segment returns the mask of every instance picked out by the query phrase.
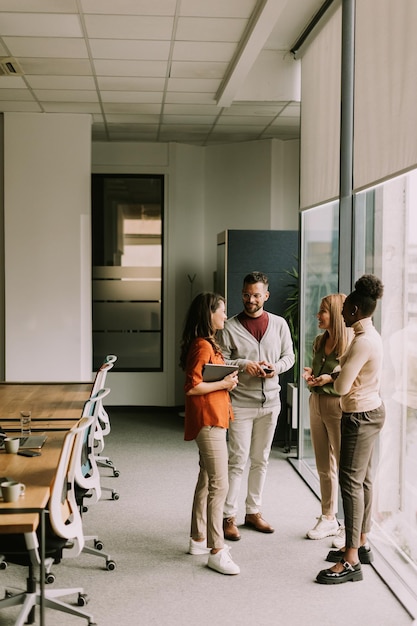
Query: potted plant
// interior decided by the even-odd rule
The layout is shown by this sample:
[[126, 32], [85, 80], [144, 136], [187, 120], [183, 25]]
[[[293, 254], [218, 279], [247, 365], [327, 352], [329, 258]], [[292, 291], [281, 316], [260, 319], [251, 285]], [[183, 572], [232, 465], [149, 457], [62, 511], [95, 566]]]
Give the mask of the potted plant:
[[[287, 305], [284, 313], [284, 317], [287, 321], [292, 336], [295, 359], [293, 370], [293, 382], [287, 384], [287, 404], [291, 412], [291, 424], [287, 424], [289, 429], [294, 429], [298, 427], [298, 376], [299, 368], [298, 364], [299, 346], [299, 273], [297, 268], [294, 267], [290, 270], [286, 270], [286, 274], [292, 279], [287, 285], [289, 291], [286, 300]], [[291, 442], [291, 435], [288, 442], [290, 448]]]
[[292, 336], [295, 359], [293, 374], [294, 378], [294, 383], [298, 385], [298, 352], [299, 330], [299, 274], [297, 269], [294, 267], [290, 270], [286, 270], [287, 275], [292, 278], [292, 282], [287, 284], [290, 290], [286, 298], [287, 307], [284, 311], [284, 317], [287, 321]]

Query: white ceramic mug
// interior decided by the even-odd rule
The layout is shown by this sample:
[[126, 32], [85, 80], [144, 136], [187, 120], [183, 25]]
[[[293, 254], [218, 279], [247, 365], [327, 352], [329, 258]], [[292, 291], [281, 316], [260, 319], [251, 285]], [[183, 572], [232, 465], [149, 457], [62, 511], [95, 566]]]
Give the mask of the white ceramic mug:
[[0, 486], [1, 488], [3, 499], [6, 502], [16, 502], [20, 496], [23, 496], [25, 492], [25, 486], [23, 483], [19, 483], [14, 481], [9, 481], [5, 482], [2, 482]]
[[12, 438], [6, 437], [4, 440], [4, 444], [6, 453], [11, 454], [15, 454], [18, 452], [20, 444], [20, 439], [18, 438]]

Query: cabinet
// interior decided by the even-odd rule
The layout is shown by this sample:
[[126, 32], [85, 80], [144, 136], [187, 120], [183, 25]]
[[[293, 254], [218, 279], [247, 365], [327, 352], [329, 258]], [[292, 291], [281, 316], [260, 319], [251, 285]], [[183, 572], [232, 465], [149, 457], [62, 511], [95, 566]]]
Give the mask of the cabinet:
[[[241, 295], [244, 276], [253, 271], [260, 271], [266, 274], [269, 279], [270, 298], [265, 305], [265, 309], [282, 317], [287, 306], [286, 299], [291, 289], [288, 284], [292, 281], [286, 272], [294, 267], [298, 268], [298, 231], [252, 230], [225, 230], [217, 235], [217, 266], [214, 287], [216, 291], [225, 296], [228, 318], [242, 311], [242, 300]], [[275, 436], [275, 443], [283, 446], [286, 439], [287, 415], [287, 384], [293, 380], [292, 370], [280, 375], [281, 395], [281, 411]]]

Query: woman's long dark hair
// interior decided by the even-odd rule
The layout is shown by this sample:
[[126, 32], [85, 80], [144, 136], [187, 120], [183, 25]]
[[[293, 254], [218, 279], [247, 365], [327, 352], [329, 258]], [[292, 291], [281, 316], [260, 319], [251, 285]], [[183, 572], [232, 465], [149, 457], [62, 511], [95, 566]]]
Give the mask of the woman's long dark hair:
[[211, 314], [217, 310], [221, 302], [225, 302], [225, 300], [221, 295], [210, 292], [205, 292], [197, 295], [192, 302], [187, 313], [182, 336], [180, 356], [180, 366], [185, 370], [187, 355], [191, 344], [195, 338], [201, 337], [209, 341], [217, 354], [221, 351], [215, 340], [215, 330], [212, 325]]

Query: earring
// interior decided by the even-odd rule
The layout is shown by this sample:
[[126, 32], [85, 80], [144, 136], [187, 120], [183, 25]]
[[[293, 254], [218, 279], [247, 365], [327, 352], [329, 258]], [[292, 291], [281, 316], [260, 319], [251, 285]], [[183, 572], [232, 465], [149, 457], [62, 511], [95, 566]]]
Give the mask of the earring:
[[356, 314], [353, 312], [352, 311], [351, 316], [354, 316]]

